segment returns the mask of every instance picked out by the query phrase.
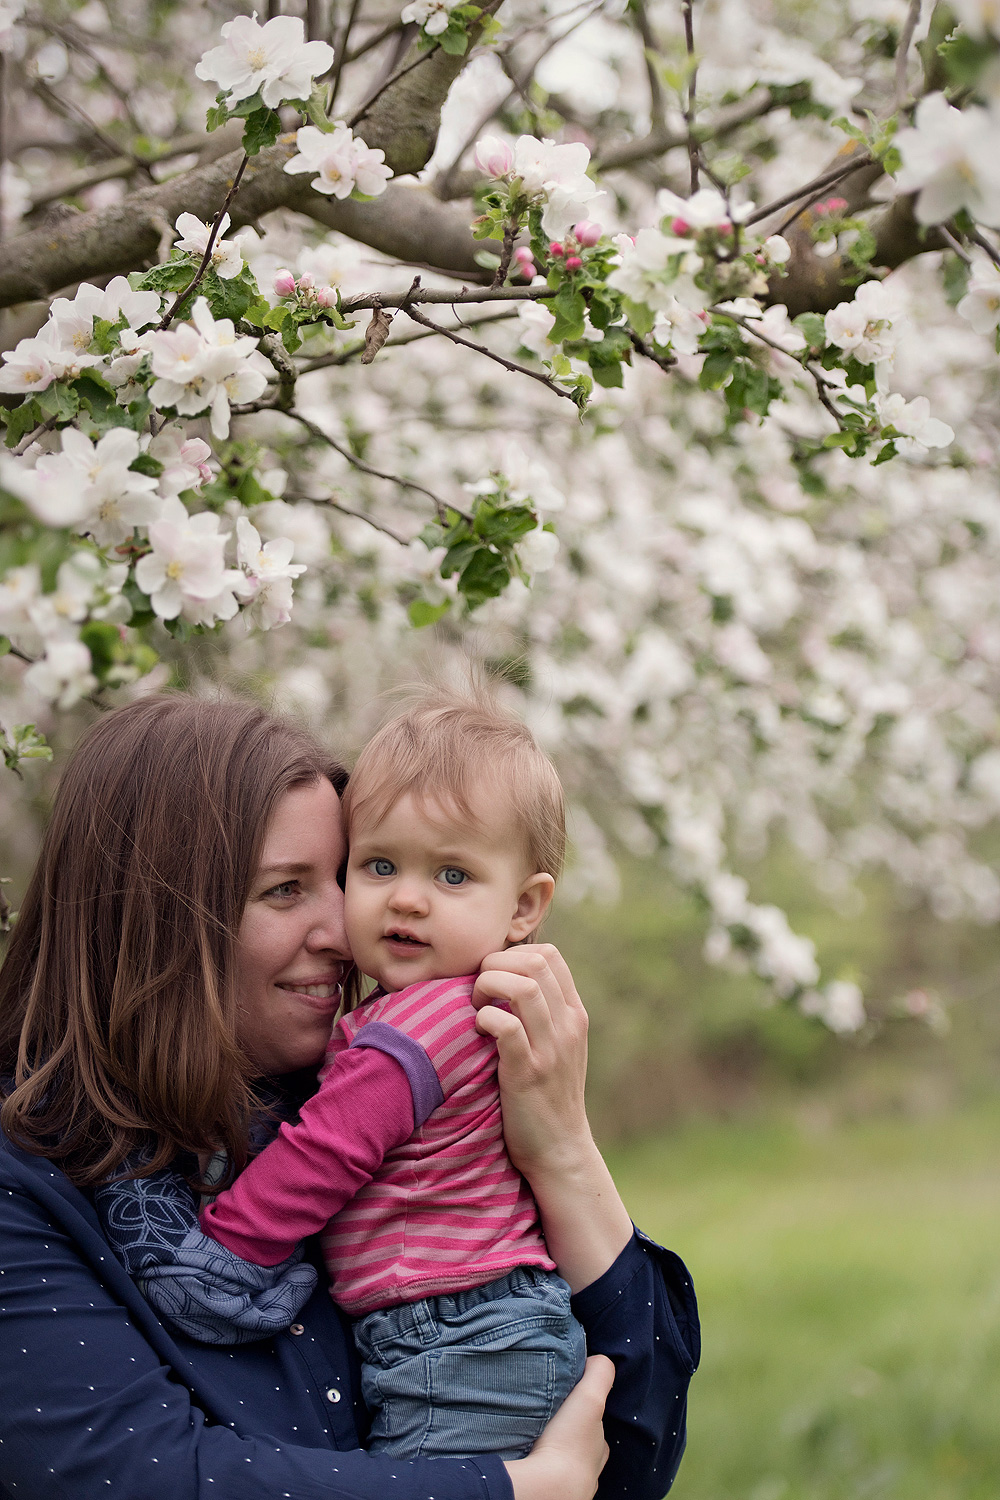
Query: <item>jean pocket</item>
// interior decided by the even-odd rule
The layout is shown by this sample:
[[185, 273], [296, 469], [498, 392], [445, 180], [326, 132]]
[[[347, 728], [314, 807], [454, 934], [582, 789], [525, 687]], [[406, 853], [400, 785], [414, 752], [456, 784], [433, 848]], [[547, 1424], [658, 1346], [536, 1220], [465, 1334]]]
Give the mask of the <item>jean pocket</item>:
[[[440, 1438], [446, 1424], [456, 1424], [460, 1431], [498, 1429], [525, 1441], [532, 1441], [551, 1416], [555, 1401], [556, 1356], [548, 1350], [520, 1350], [458, 1349], [438, 1351], [428, 1356], [428, 1392], [431, 1409], [430, 1431]], [[479, 1451], [465, 1439], [462, 1447], [465, 1452]], [[492, 1443], [481, 1451], [495, 1451]]]

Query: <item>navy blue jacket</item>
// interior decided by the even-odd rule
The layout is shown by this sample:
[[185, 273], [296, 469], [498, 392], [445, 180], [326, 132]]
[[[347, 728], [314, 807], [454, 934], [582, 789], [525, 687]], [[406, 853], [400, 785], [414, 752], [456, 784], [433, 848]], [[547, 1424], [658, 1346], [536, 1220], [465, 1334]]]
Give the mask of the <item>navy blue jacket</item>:
[[[367, 1424], [351, 1330], [321, 1284], [290, 1329], [270, 1340], [229, 1348], [196, 1343], [163, 1327], [115, 1258], [89, 1200], [52, 1164], [0, 1140], [0, 1496], [10, 1500], [344, 1500], [511, 1500], [511, 1485], [499, 1458], [398, 1460], [362, 1451]], [[637, 1232], [612, 1268], [573, 1299], [574, 1311], [586, 1330], [589, 1349], [612, 1357], [618, 1369], [604, 1422], [611, 1452], [599, 1489], [600, 1500], [659, 1500], [671, 1484], [683, 1451], [687, 1387], [700, 1353], [694, 1290], [681, 1260]]]

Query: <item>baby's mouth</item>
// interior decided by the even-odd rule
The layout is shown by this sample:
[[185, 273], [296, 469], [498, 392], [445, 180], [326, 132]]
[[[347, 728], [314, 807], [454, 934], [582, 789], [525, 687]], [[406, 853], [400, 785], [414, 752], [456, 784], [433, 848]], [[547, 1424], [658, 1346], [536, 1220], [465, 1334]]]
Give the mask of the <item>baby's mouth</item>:
[[391, 931], [384, 934], [384, 940], [396, 944], [404, 945], [415, 949], [419, 949], [429, 945], [410, 934], [403, 932]]

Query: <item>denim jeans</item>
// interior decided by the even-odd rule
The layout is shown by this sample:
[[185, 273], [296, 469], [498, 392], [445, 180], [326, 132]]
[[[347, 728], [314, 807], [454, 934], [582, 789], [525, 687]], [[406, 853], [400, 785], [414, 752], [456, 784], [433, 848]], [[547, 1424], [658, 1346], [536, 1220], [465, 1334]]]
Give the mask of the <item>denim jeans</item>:
[[483, 1286], [455, 1294], [436, 1296], [365, 1315], [355, 1326], [355, 1338], [362, 1361], [362, 1391], [374, 1418], [368, 1450], [404, 1458], [435, 1456], [463, 1457], [492, 1452], [509, 1459], [523, 1457], [584, 1371], [585, 1334], [570, 1311], [570, 1288], [555, 1273], [524, 1267]]

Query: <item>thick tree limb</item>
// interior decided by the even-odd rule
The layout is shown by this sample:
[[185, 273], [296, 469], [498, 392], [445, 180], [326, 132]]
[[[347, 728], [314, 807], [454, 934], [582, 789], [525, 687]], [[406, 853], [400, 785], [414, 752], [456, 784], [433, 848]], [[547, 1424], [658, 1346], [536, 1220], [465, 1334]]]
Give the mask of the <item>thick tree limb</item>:
[[[117, 205], [26, 234], [8, 243], [0, 275], [0, 308], [43, 296], [86, 278], [131, 270], [156, 257], [163, 220], [173, 224], [180, 213], [188, 210], [207, 222], [213, 218], [230, 188], [243, 156], [238, 150], [221, 159], [132, 194]], [[292, 208], [400, 260], [428, 264], [477, 279], [485, 276], [473, 258], [481, 245], [472, 238], [467, 215], [440, 202], [426, 189], [390, 183], [383, 195], [369, 203], [327, 200], [299, 176], [287, 175], [282, 168], [295, 150], [290, 136], [250, 161], [230, 215], [237, 228], [280, 206]]]
[[[180, 212], [190, 211], [207, 222], [213, 219], [232, 185], [243, 155], [239, 151], [128, 196], [124, 201], [100, 212], [75, 216], [70, 223], [29, 233], [12, 242], [0, 274], [0, 307], [44, 296], [84, 278], [134, 269], [157, 254], [163, 220], [172, 224]], [[476, 276], [475, 245], [466, 223], [428, 194], [394, 184], [374, 203], [323, 202], [307, 180], [284, 173], [283, 166], [295, 150], [290, 136], [251, 160], [230, 214], [236, 228], [278, 207], [292, 207], [397, 258]], [[451, 57], [439, 48], [420, 54], [414, 46], [403, 60], [404, 70], [356, 115], [356, 133], [370, 145], [381, 148], [397, 175], [418, 170], [434, 150], [443, 99], [469, 56]], [[501, 0], [490, 0], [487, 10], [497, 9]]]

